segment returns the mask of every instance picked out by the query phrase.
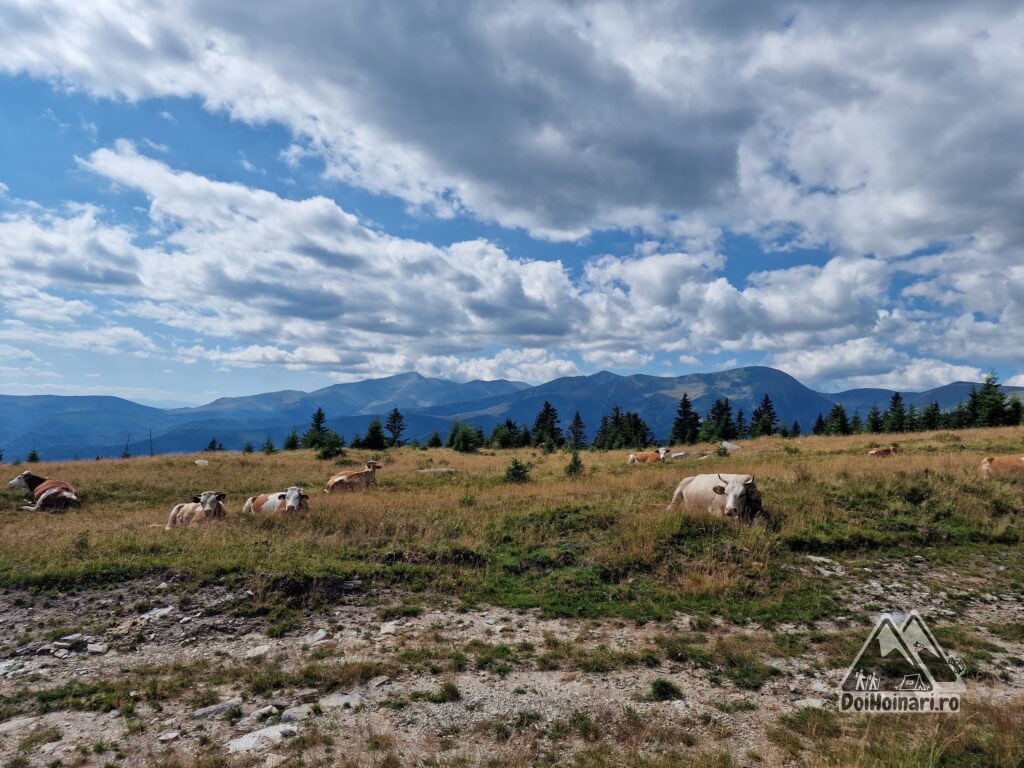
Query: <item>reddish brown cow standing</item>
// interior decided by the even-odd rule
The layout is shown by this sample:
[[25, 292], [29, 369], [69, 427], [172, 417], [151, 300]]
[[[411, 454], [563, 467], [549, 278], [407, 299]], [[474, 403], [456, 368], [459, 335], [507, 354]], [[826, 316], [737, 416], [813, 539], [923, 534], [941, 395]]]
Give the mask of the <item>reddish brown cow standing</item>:
[[80, 507], [80, 502], [74, 488], [67, 482], [50, 478], [37, 476], [28, 471], [24, 471], [7, 484], [11, 488], [27, 488], [26, 499], [34, 504], [22, 507], [25, 511], [50, 510], [62, 510], [72, 507]]

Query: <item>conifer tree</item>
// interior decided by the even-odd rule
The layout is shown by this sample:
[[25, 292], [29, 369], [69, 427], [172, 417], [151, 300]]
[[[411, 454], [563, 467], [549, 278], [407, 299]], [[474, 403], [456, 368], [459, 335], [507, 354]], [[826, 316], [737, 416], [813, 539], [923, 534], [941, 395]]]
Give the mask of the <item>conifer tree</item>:
[[669, 440], [670, 444], [693, 444], [697, 442], [700, 432], [700, 418], [692, 406], [686, 392], [681, 397]]
[[406, 428], [406, 423], [404, 417], [396, 406], [389, 414], [385, 428], [390, 435], [387, 441], [388, 447], [399, 447], [403, 445], [402, 435]]
[[532, 432], [534, 441], [538, 443], [545, 443], [550, 438], [556, 447], [562, 446], [565, 440], [559, 423], [560, 419], [557, 410], [550, 402], [545, 401], [535, 420]]
[[850, 427], [845, 408], [840, 404], [836, 404], [830, 411], [824, 426], [824, 433], [830, 435], [847, 435], [851, 433]]
[[906, 431], [906, 413], [903, 402], [902, 395], [898, 392], [894, 392], [890, 401], [889, 407], [883, 419], [883, 430], [888, 433], [901, 432]]
[[573, 451], [585, 449], [587, 445], [586, 432], [584, 423], [577, 409], [568, 429], [568, 445]]
[[868, 432], [877, 434], [882, 432], [884, 428], [884, 417], [877, 403], [874, 403], [868, 413], [866, 423], [866, 428]]
[[294, 426], [282, 445], [283, 449], [287, 451], [297, 450], [300, 446], [300, 439], [297, 430]]
[[823, 416], [820, 411], [812, 428], [812, 435], [821, 435], [825, 433], [826, 429], [826, 423]]
[[754, 438], [771, 435], [775, 433], [778, 422], [778, 418], [769, 395], [766, 392], [759, 406], [754, 409], [751, 415], [750, 437]]

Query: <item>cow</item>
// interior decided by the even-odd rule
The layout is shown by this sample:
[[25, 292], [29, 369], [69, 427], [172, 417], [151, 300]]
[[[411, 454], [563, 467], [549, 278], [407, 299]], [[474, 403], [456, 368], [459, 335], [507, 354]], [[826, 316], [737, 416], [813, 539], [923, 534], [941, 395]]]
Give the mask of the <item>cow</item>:
[[63, 510], [81, 505], [76, 490], [67, 482], [46, 477], [37, 476], [29, 471], [24, 471], [8, 483], [8, 488], [27, 488], [25, 499], [33, 503], [21, 508], [26, 511], [49, 510]]
[[365, 463], [364, 469], [343, 471], [332, 476], [328, 482], [326, 488], [326, 493], [334, 493], [341, 490], [347, 490], [364, 489], [376, 484], [375, 473], [377, 469], [382, 469], [384, 465], [372, 460]]
[[681, 505], [701, 508], [730, 517], [750, 520], [762, 512], [762, 498], [752, 475], [732, 474], [724, 474], [701, 474], [684, 478], [678, 484], [667, 510], [672, 511]]
[[871, 449], [866, 454], [870, 456], [883, 457], [895, 456], [898, 452], [897, 446], [890, 446], [888, 447]]
[[223, 503], [226, 496], [225, 492], [207, 491], [193, 497], [191, 502], [180, 503], [174, 506], [171, 510], [165, 530], [169, 531], [176, 526], [192, 526], [212, 520], [226, 518], [226, 509]]
[[1016, 473], [1020, 473], [1024, 474], [1024, 456], [1005, 456], [991, 457], [985, 458], [981, 463], [979, 469], [981, 474], [984, 479], [989, 479], [998, 476]]
[[668, 448], [659, 448], [655, 450], [640, 452], [630, 454], [627, 460], [628, 464], [659, 462], [663, 462], [669, 450]]
[[291, 513], [309, 510], [308, 495], [304, 493], [300, 487], [292, 486], [282, 492], [271, 494], [264, 494], [248, 498], [242, 508], [242, 514], [259, 513]]

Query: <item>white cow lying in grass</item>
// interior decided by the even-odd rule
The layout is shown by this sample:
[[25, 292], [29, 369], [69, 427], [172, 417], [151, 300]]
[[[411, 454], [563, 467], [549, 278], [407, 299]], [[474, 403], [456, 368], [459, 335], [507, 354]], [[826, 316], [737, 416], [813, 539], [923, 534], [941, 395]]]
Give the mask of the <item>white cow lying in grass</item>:
[[269, 494], [264, 494], [248, 498], [242, 508], [242, 514], [257, 513], [292, 513], [309, 510], [308, 495], [304, 493], [300, 487], [292, 486], [282, 492]]
[[681, 505], [703, 509], [727, 516], [750, 520], [762, 511], [761, 494], [756, 486], [753, 475], [720, 474], [704, 474], [683, 478], [678, 485], [667, 509], [671, 511]]
[[165, 530], [170, 530], [176, 526], [193, 526], [205, 522], [226, 517], [226, 509], [223, 503], [226, 496], [224, 492], [207, 491], [193, 497], [191, 502], [177, 504], [171, 510]]

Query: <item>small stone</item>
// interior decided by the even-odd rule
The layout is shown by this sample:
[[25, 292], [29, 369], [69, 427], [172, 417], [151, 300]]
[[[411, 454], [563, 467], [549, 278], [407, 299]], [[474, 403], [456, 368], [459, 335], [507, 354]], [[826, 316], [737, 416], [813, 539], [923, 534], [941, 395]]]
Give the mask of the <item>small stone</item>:
[[62, 637], [61, 640], [65, 642], [74, 644], [82, 640], [82, 633], [75, 633]]
[[308, 719], [313, 713], [311, 705], [307, 704], [302, 705], [285, 709], [281, 716], [281, 722], [299, 722]]
[[109, 646], [104, 643], [91, 643], [87, 645], [87, 649], [88, 653], [98, 655], [106, 654], [109, 650]]
[[159, 742], [164, 743], [168, 743], [174, 741], [179, 738], [181, 732], [177, 731], [170, 731], [162, 734], [157, 737]]
[[320, 642], [327, 638], [327, 632], [323, 628], [319, 628], [312, 635], [307, 638], [307, 641], [312, 644]]
[[823, 682], [817, 681], [811, 685], [811, 690], [815, 692], [823, 694], [830, 697], [835, 696], [835, 690]]
[[254, 720], [263, 720], [276, 715], [279, 711], [278, 708], [271, 704], [256, 710], [250, 713], [249, 717]]
[[231, 708], [242, 704], [242, 699], [239, 697], [235, 697], [226, 701], [205, 707], [195, 711], [191, 716], [195, 719], [208, 719], [224, 712]]
[[245, 753], [267, 748], [280, 743], [286, 738], [296, 735], [297, 731], [293, 725], [279, 724], [255, 731], [228, 742], [226, 746], [229, 753]]
[[795, 692], [797, 690], [797, 686], [793, 683], [788, 683], [788, 688], [791, 693]]
[[347, 694], [335, 693], [320, 699], [319, 705], [323, 710], [348, 708], [355, 709], [359, 707], [363, 704], [363, 697], [358, 694]]
[[189, 616], [184, 616], [179, 620], [179, 624], [183, 624], [187, 623], [191, 621], [193, 617]]
[[827, 702], [822, 698], [806, 698], [794, 702], [794, 706], [801, 708], [812, 708], [819, 709], [824, 708]]
[[256, 658], [260, 656], [264, 655], [272, 650], [274, 646], [271, 644], [266, 644], [255, 647], [245, 652], [244, 657], [248, 659]]
[[72, 644], [66, 641], [55, 641], [51, 644], [53, 648], [59, 650], [67, 650], [71, 648]]
[[264, 768], [277, 768], [287, 762], [288, 758], [285, 756], [274, 753], [270, 753], [266, 757], [263, 764]]
[[371, 687], [379, 688], [385, 684], [389, 681], [389, 677], [382, 675], [371, 678], [368, 684]]
[[315, 699], [320, 693], [319, 689], [315, 688], [304, 688], [295, 691], [294, 696], [297, 701], [301, 703], [308, 703]]
[[384, 635], [393, 635], [397, 634], [399, 627], [399, 623], [396, 621], [390, 621], [392, 622], [387, 622], [380, 627], [379, 634]]

